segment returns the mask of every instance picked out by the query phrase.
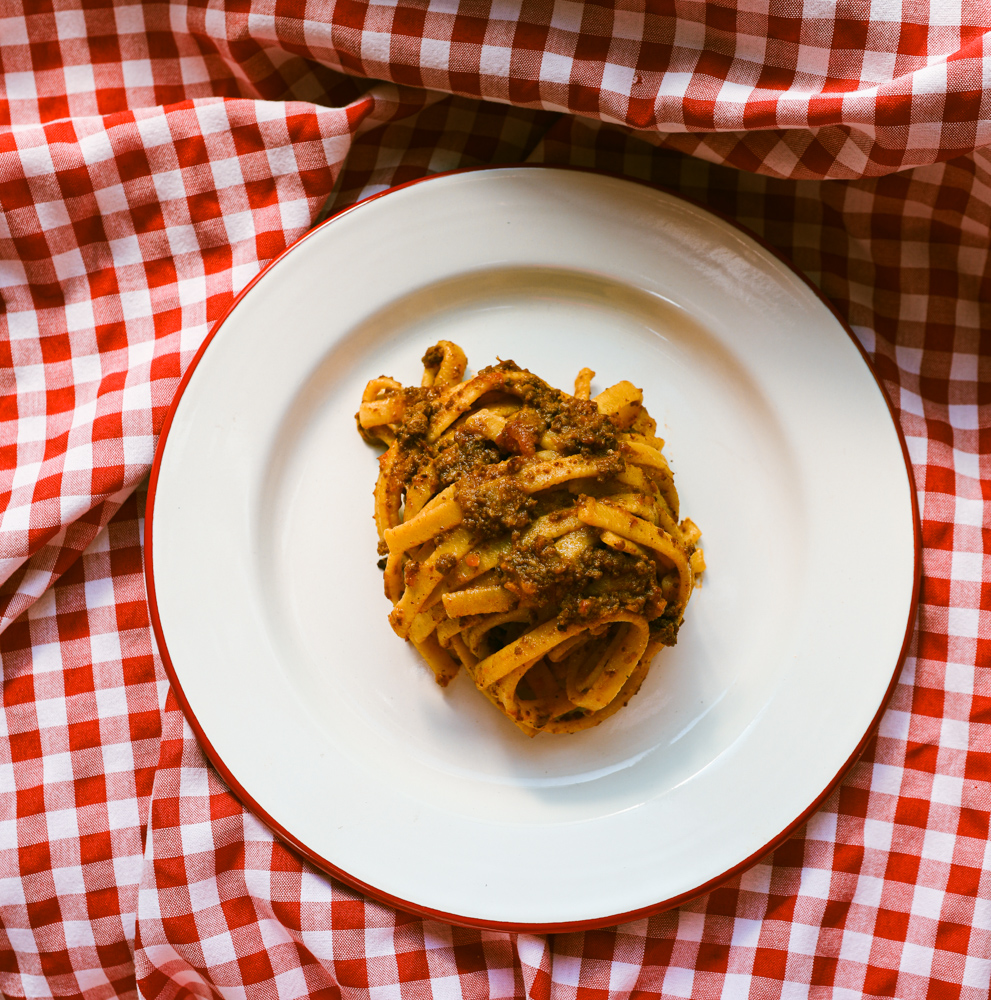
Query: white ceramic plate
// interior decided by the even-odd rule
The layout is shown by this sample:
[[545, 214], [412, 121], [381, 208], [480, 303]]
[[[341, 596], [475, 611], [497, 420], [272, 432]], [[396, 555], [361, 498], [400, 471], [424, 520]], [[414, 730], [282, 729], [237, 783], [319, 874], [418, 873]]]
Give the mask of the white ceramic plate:
[[[519, 167], [455, 173], [394, 190], [324, 224], [294, 246], [240, 297], [187, 379], [158, 452], [146, 544], [156, 630], [176, 688], [211, 758], [254, 811], [317, 863], [394, 904], [466, 923], [548, 929], [610, 923], [679, 901], [719, 881], [776, 843], [827, 793], [876, 722], [903, 654], [918, 568], [913, 493], [901, 440], [882, 393], [851, 336], [803, 279], [741, 231], [695, 206], [649, 187], [593, 173]], [[630, 706], [596, 729], [572, 736], [527, 738], [488, 704], [463, 674], [445, 692], [388, 625], [371, 512], [377, 453], [357, 436], [353, 417], [366, 379], [384, 373], [415, 384], [424, 349], [443, 337], [462, 344], [473, 370], [507, 357], [565, 389], [584, 364], [596, 369], [599, 389], [627, 377], [639, 385], [663, 435], [686, 513], [701, 527], [708, 569], [675, 648], [662, 651]]]

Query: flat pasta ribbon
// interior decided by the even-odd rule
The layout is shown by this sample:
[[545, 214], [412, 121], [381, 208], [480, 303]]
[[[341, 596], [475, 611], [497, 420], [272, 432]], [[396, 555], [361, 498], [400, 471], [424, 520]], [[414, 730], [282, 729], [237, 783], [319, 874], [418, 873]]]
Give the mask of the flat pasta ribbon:
[[367, 441], [385, 445], [373, 496], [386, 595], [394, 605], [388, 619], [397, 634], [413, 644], [444, 687], [463, 669], [486, 698], [527, 734], [576, 732], [598, 724], [624, 706], [637, 692], [658, 649], [674, 643], [690, 597], [705, 567], [697, 526], [679, 517], [679, 499], [655, 424], [644, 407], [641, 390], [625, 380], [591, 397], [592, 369], [581, 368], [571, 395], [506, 360], [462, 382], [468, 362], [459, 345], [443, 340], [424, 354], [421, 385], [406, 387], [384, 375], [367, 383], [356, 419]]

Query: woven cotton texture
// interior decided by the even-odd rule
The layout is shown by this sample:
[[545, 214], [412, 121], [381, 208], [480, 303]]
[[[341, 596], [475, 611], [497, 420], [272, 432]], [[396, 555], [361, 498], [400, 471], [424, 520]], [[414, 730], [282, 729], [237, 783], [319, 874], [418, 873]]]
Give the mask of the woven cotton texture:
[[[3, 669], [0, 757], [0, 992], [11, 997], [431, 998], [809, 997], [986, 998], [991, 977], [991, 605], [991, 270], [991, 20], [986, 3], [826, 4], [787, 1], [624, 3], [423, 0], [267, 3], [7, 3], [0, 14], [0, 379], [0, 653]], [[664, 184], [735, 218], [770, 242], [816, 283], [856, 331], [892, 400], [910, 449], [922, 515], [924, 573], [917, 627], [895, 694], [863, 756], [812, 819], [774, 853], [723, 887], [678, 909], [614, 929], [546, 937], [458, 929], [393, 911], [306, 866], [241, 806], [206, 762], [169, 689], [151, 634], [142, 566], [144, 483], [167, 408], [196, 350], [241, 287], [320, 217], [399, 182], [459, 166], [526, 161], [589, 166]], [[855, 540], [851, 558], [869, 558], [869, 539]]]

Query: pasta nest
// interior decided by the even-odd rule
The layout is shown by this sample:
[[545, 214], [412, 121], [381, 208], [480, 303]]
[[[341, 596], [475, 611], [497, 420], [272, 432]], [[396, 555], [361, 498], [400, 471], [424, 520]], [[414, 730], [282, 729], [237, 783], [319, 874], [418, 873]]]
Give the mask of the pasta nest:
[[690, 519], [679, 520], [679, 499], [655, 424], [644, 407], [641, 390], [624, 380], [591, 398], [593, 371], [584, 367], [577, 375], [574, 394], [563, 393], [511, 361], [502, 361], [463, 381], [468, 361], [459, 345], [443, 340], [426, 351], [421, 385], [406, 387], [386, 375], [367, 382], [356, 418], [361, 435], [370, 443], [386, 445], [373, 497], [385, 591], [394, 606], [388, 618], [396, 633], [413, 644], [444, 687], [464, 668], [478, 689], [527, 734], [575, 732], [599, 724], [636, 694], [658, 649], [674, 644], [689, 598], [705, 567], [698, 529]]

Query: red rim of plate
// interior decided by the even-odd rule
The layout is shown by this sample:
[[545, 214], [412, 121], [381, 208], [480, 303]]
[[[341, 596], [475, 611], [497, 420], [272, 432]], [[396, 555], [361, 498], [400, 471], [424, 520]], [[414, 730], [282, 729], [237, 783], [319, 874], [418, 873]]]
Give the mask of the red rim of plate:
[[[464, 168], [425, 176], [393, 187], [362, 200], [308, 231], [268, 264], [239, 293], [201, 345], [182, 378], [163, 425], [155, 453], [149, 481], [144, 536], [144, 563], [151, 620], [161, 657], [174, 694], [206, 755], [237, 797], [283, 841], [318, 868], [366, 894], [397, 909], [459, 925], [505, 931], [533, 933], [559, 933], [607, 927], [635, 920], [676, 906], [709, 892], [752, 865], [779, 845], [817, 810], [864, 750], [894, 690], [910, 646], [917, 609], [921, 579], [921, 531], [917, 493], [906, 441], [893, 405], [864, 348], [842, 316], [821, 291], [782, 254], [744, 226], [701, 203], [660, 185], [594, 169], [550, 164], [507, 164]], [[657, 190], [704, 210], [744, 233], [800, 278], [825, 305], [856, 346], [885, 401], [901, 447], [910, 489], [914, 539], [914, 576], [911, 608], [900, 653], [889, 684], [875, 715], [852, 754], [813, 802], [767, 844], [723, 873], [686, 892], [631, 911], [582, 920], [547, 924], [532, 924], [478, 919], [425, 907], [390, 894], [356, 878], [312, 850], [260, 807], [222, 760], [199, 723], [183, 691], [170, 658], [159, 615], [154, 580], [153, 545], [154, 502], [159, 474], [171, 424], [194, 370], [226, 319], [255, 284], [274, 266], [316, 232], [373, 201], [413, 185], [456, 174], [499, 169], [520, 169], [554, 169], [600, 174]]]

